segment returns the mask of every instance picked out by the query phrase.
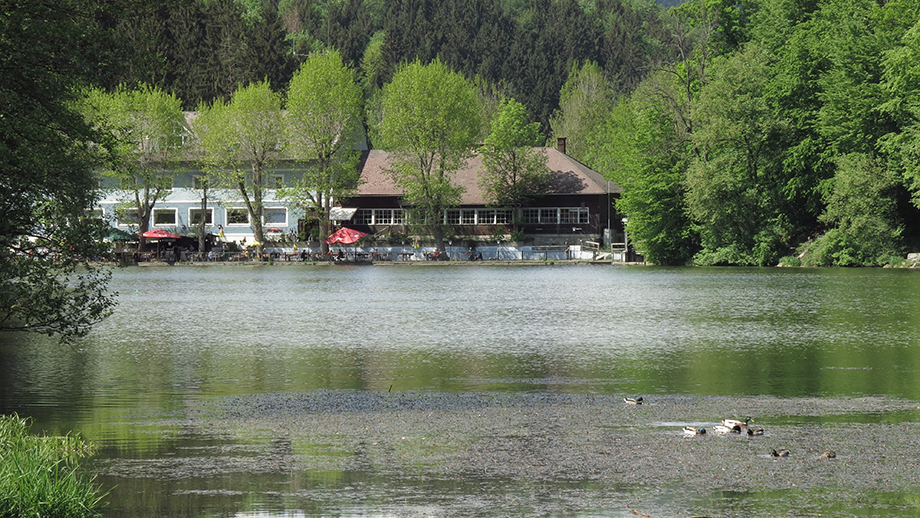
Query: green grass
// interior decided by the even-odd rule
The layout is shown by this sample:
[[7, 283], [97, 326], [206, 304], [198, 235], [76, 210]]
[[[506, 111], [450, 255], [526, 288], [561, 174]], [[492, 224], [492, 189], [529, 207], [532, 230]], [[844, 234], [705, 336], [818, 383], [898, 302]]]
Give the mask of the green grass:
[[0, 415], [0, 518], [84, 518], [98, 516], [98, 508], [103, 497], [93, 479], [79, 472], [78, 465], [80, 459], [92, 453], [92, 447], [83, 439], [70, 434], [58, 437], [30, 435], [31, 420], [14, 415]]

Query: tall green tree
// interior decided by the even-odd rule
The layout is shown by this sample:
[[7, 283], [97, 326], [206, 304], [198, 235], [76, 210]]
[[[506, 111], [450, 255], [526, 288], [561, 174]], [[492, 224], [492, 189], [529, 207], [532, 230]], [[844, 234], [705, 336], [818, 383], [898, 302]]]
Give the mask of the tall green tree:
[[583, 162], [589, 145], [589, 136], [598, 127], [609, 112], [612, 104], [610, 86], [604, 77], [601, 69], [596, 63], [588, 62], [581, 66], [574, 64], [567, 80], [560, 93], [560, 108], [553, 116], [551, 122], [553, 136], [567, 138], [566, 153]]
[[[177, 165], [181, 159], [184, 140], [188, 135], [180, 99], [150, 85], [140, 85], [132, 90], [122, 86], [111, 94], [99, 89], [88, 90], [83, 105], [86, 118], [102, 130], [113, 135], [115, 139], [114, 153], [101, 173], [112, 182], [105, 188], [123, 196], [117, 207], [120, 221], [135, 221], [138, 233], [148, 231], [154, 207], [170, 193], [178, 170]], [[141, 247], [145, 240], [141, 236]]]
[[737, 264], [760, 265], [775, 264], [788, 248], [791, 236], [784, 213], [785, 206], [775, 166], [779, 161], [779, 152], [773, 145], [785, 128], [763, 94], [770, 75], [769, 55], [758, 45], [750, 45], [745, 51], [718, 61], [693, 108], [692, 115], [697, 124], [693, 137], [694, 146], [698, 150], [687, 173], [687, 208], [699, 226], [703, 248], [695, 261], [700, 264]]
[[690, 144], [683, 131], [678, 115], [660, 102], [660, 77], [654, 77], [642, 84], [631, 96], [622, 98], [614, 107], [605, 122], [592, 137], [586, 162], [622, 187], [621, 197], [616, 202], [617, 211], [627, 217], [626, 226], [631, 245], [651, 262], [659, 264], [680, 265], [689, 263], [699, 247], [699, 238], [687, 213], [685, 176], [691, 150]]
[[[338, 52], [334, 50], [311, 55], [291, 80], [287, 96], [285, 124], [290, 145], [288, 155], [303, 163], [307, 169], [293, 188], [283, 190], [282, 196], [294, 200], [317, 215], [321, 236], [329, 235], [332, 201], [350, 196], [357, 188], [360, 174], [357, 166], [359, 154], [353, 149], [363, 136], [363, 93], [354, 79], [354, 72], [344, 64]], [[328, 251], [328, 245], [323, 241], [323, 252]]]
[[491, 125], [492, 129], [480, 151], [483, 157], [484, 174], [480, 179], [480, 186], [489, 202], [498, 206], [519, 208], [530, 200], [545, 194], [551, 173], [546, 164], [546, 154], [533, 148], [542, 139], [539, 122], [529, 122], [526, 108], [514, 99], [507, 99], [502, 101], [497, 114]]
[[444, 249], [443, 209], [458, 205], [462, 191], [452, 180], [452, 176], [463, 166], [479, 136], [480, 125], [476, 88], [461, 75], [448, 69], [441, 61], [437, 59], [425, 66], [419, 60], [403, 67], [383, 89], [381, 105], [384, 116], [380, 122], [378, 131], [382, 147], [392, 151], [395, 157], [390, 172], [411, 209], [413, 222], [426, 228], [434, 238], [439, 249]]
[[870, 156], [857, 153], [841, 157], [838, 162], [838, 169], [833, 179], [825, 183], [825, 195], [826, 209], [820, 219], [831, 227], [815, 244], [813, 257], [806, 260], [819, 265], [847, 266], [883, 265], [889, 262], [890, 256], [903, 254], [902, 239], [903, 228], [897, 217], [895, 195], [900, 182], [896, 173]]
[[240, 196], [247, 210], [256, 241], [264, 243], [263, 223], [264, 197], [269, 186], [265, 184], [265, 174], [280, 158], [283, 148], [282, 100], [280, 95], [272, 91], [268, 82], [264, 81], [239, 88], [228, 103], [218, 100], [210, 104], [202, 104], [198, 110], [198, 117], [194, 123], [194, 129], [203, 153], [201, 161], [212, 188], [222, 188], [231, 191], [233, 197]]
[[101, 13], [99, 3], [78, 1], [60, 2], [25, 0], [4, 0], [0, 9], [0, 110], [0, 287], [0, 329], [55, 334], [66, 340], [85, 335], [92, 326], [110, 313], [115, 300], [107, 287], [110, 273], [91, 264], [90, 259], [106, 256], [103, 241], [107, 227], [100, 219], [88, 217], [97, 196], [96, 160], [91, 143], [107, 144], [105, 136], [93, 130], [74, 106], [82, 89], [90, 85], [96, 69], [110, 67], [112, 44], [94, 23]]

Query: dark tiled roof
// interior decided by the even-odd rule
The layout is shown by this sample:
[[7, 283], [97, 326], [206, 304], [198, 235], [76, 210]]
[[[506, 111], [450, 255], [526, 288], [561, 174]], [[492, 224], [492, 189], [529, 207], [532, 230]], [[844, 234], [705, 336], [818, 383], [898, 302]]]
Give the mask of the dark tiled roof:
[[[553, 173], [550, 183], [548, 195], [574, 194], [587, 195], [599, 195], [607, 193], [608, 183], [601, 174], [552, 147], [537, 148], [546, 153], [548, 166]], [[357, 196], [398, 196], [403, 193], [395, 184], [386, 170], [390, 167], [391, 153], [375, 149], [367, 152], [362, 163], [362, 183], [357, 191]], [[453, 176], [453, 182], [464, 188], [461, 204], [468, 205], [482, 205], [487, 203], [477, 182], [482, 171], [482, 156], [477, 153], [467, 161], [466, 166]], [[622, 189], [613, 182], [609, 182], [610, 193], [619, 193]]]

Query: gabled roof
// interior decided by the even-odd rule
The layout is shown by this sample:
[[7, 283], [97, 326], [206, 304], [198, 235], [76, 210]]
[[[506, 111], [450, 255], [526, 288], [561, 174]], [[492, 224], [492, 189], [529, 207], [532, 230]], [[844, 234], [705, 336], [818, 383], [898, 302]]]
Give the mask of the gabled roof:
[[[540, 147], [535, 149], [546, 154], [548, 168], [553, 172], [547, 195], [600, 195], [609, 193], [621, 193], [621, 188], [616, 183], [605, 180], [602, 175], [553, 147]], [[356, 196], [399, 196], [403, 194], [387, 171], [391, 166], [391, 152], [373, 149], [367, 152], [361, 165], [361, 176], [362, 182], [357, 191]], [[466, 161], [466, 166], [453, 176], [453, 182], [464, 189], [460, 204], [469, 205], [483, 205], [487, 203], [479, 185], [479, 177], [483, 172], [482, 155], [478, 153]]]

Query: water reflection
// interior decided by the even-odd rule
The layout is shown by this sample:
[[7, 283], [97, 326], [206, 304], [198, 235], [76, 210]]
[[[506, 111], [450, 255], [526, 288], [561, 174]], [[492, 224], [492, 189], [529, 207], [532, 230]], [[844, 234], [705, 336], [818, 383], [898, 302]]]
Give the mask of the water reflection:
[[[437, 495], [458, 510], [458, 501], [470, 497], [471, 515], [489, 515], [489, 509], [515, 509], [514, 494], [534, 489], [506, 481], [396, 480], [366, 472], [270, 472], [258, 477], [182, 477], [153, 469], [172, 458], [223, 458], [229, 449], [246, 458], [238, 436], [216, 437], [185, 426], [204, 400], [245, 394], [298, 393], [329, 389], [389, 392], [540, 392], [605, 395], [644, 394], [703, 396], [848, 397], [879, 396], [920, 401], [920, 273], [903, 270], [698, 269], [575, 266], [406, 266], [392, 267], [222, 267], [132, 268], [116, 270], [113, 285], [121, 295], [117, 312], [76, 348], [61, 347], [44, 337], [2, 336], [0, 343], [0, 410], [34, 416], [38, 428], [56, 432], [75, 429], [102, 445], [101, 466], [111, 459], [132, 459], [152, 472], [144, 477], [106, 475], [101, 482], [116, 486], [117, 516], [258, 516], [263, 508], [273, 517], [293, 508], [308, 515], [404, 515], [411, 510], [438, 509]], [[541, 490], [566, 502], [555, 507], [591, 514], [591, 493], [582, 483], [568, 489], [561, 483]], [[902, 419], [914, 422], [917, 416], [906, 412]], [[363, 503], [350, 509], [343, 501]]]

